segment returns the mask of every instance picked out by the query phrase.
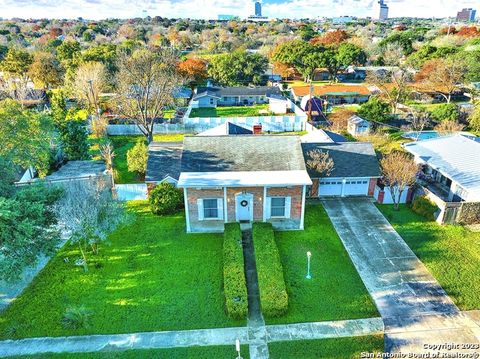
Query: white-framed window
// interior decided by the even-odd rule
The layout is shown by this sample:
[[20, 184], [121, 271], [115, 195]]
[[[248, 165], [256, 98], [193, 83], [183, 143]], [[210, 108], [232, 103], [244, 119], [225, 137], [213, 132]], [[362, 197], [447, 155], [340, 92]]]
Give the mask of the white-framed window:
[[223, 198], [204, 198], [197, 200], [198, 212], [198, 220], [223, 220]]
[[267, 200], [268, 201], [267, 206], [269, 212], [269, 218], [290, 218], [291, 206], [291, 197], [268, 197]]

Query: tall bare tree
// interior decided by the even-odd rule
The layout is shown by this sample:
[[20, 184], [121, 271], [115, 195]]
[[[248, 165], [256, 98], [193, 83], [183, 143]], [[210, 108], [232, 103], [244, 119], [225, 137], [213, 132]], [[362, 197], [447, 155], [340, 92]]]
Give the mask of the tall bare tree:
[[104, 64], [97, 62], [89, 62], [82, 65], [77, 69], [73, 85], [73, 91], [76, 97], [87, 106], [88, 106], [90, 110], [94, 110], [98, 113], [99, 100], [100, 94], [106, 89], [107, 79], [107, 72]]
[[120, 114], [134, 121], [149, 143], [153, 141], [153, 129], [155, 120], [162, 117], [166, 109], [174, 103], [173, 93], [182, 83], [182, 78], [177, 69], [178, 56], [170, 49], [160, 49], [155, 51], [151, 51], [144, 49], [135, 51], [132, 55], [123, 54], [119, 57], [119, 70], [117, 78], [117, 95], [115, 99], [117, 110]]
[[122, 223], [126, 221], [128, 217], [123, 208], [122, 203], [113, 199], [111, 190], [106, 181], [101, 180], [92, 182], [82, 181], [73, 181], [65, 185], [65, 191], [63, 197], [56, 205], [56, 212], [60, 222], [66, 230], [71, 233], [70, 241], [78, 246], [82, 258], [81, 263], [85, 271], [88, 271], [88, 253], [98, 254], [99, 249], [98, 245], [102, 242], [106, 241], [108, 235]]
[[[328, 151], [324, 152], [324, 151], [318, 149], [314, 149], [307, 153], [307, 158], [306, 164], [309, 169], [314, 171], [321, 177], [326, 177], [330, 175], [334, 168], [334, 161], [330, 157]], [[311, 193], [318, 193], [319, 181], [314, 181], [311, 189]]]
[[395, 151], [385, 156], [381, 161], [381, 165], [383, 177], [383, 181], [389, 188], [394, 204], [394, 209], [398, 211], [400, 201], [402, 194], [407, 188], [408, 186], [412, 186], [416, 180], [416, 175], [419, 169], [419, 167], [409, 155], [403, 152]]
[[412, 78], [411, 74], [405, 69], [397, 69], [399, 70], [394, 70], [387, 73], [371, 72], [367, 77], [367, 82], [374, 85], [380, 89], [381, 93], [380, 97], [390, 105], [392, 113], [396, 114], [398, 105], [407, 99], [410, 93], [409, 84], [411, 82]]
[[466, 68], [465, 63], [457, 59], [448, 58], [446, 59], [433, 59], [426, 62], [420, 71], [416, 74], [415, 78], [418, 83], [419, 88], [422, 90], [437, 94], [445, 98], [446, 102], [450, 103], [452, 94], [456, 91], [463, 82], [466, 72]]

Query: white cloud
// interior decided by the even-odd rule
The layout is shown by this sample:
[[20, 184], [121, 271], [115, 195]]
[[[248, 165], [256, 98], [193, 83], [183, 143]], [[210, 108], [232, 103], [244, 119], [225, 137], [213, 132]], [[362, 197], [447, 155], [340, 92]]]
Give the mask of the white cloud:
[[[185, 17], [213, 19], [219, 14], [230, 14], [246, 17], [254, 11], [252, 1], [225, 0], [103, 0], [0, 0], [0, 16], [7, 18], [13, 17], [34, 18], [48, 17], [63, 18], [75, 18], [80, 17], [96, 19], [112, 17], [126, 18], [140, 16], [143, 10], [147, 10], [149, 16], [176, 17]], [[308, 1], [300, 0], [264, 0], [264, 14], [270, 17], [288, 17], [292, 18], [313, 17], [326, 17], [346, 15], [361, 16], [371, 16], [376, 8], [377, 0], [312, 0]], [[446, 0], [421, 1], [417, 0], [387, 0], [390, 10], [390, 16], [395, 17], [405, 16], [420, 17], [440, 17], [455, 16], [456, 12], [463, 7], [478, 7], [478, 0], [466, 0], [462, 1]]]

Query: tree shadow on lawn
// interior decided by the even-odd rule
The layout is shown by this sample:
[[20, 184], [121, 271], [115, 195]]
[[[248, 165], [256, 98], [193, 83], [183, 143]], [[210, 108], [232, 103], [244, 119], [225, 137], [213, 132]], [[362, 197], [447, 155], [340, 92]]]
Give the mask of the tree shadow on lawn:
[[[244, 325], [244, 321], [233, 321], [225, 315], [222, 276], [222, 235], [187, 235], [184, 231], [184, 215], [158, 217], [150, 214], [144, 203], [136, 209], [137, 217], [132, 223], [119, 229], [110, 236], [111, 246], [101, 245], [99, 256], [92, 256], [89, 272], [85, 273], [73, 263], [79, 255], [75, 247], [64, 248], [47, 266], [21, 296], [0, 316], [0, 337], [19, 338], [23, 337], [121, 333], [151, 331], [195, 329]], [[61, 324], [62, 316], [68, 306], [84, 306], [92, 311], [88, 327], [80, 329], [64, 329]], [[63, 260], [67, 255], [70, 259], [68, 263]]]

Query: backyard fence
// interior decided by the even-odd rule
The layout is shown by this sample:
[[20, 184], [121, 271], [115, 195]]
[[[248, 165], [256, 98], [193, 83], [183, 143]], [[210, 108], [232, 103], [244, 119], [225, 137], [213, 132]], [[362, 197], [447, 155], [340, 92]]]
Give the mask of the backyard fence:
[[145, 200], [148, 196], [147, 185], [143, 183], [139, 183], [137, 184], [119, 184], [115, 185], [115, 188], [117, 199], [121, 201], [138, 200]]
[[[154, 134], [196, 134], [218, 126], [226, 122], [230, 122], [240, 126], [252, 127], [256, 124], [262, 124], [263, 131], [277, 132], [302, 131], [306, 131], [307, 116], [295, 116], [268, 116], [246, 117], [236, 117], [184, 118], [184, 124], [154, 124]], [[107, 131], [108, 135], [142, 135], [142, 133], [136, 124], [124, 124], [122, 125], [107, 125]]]

